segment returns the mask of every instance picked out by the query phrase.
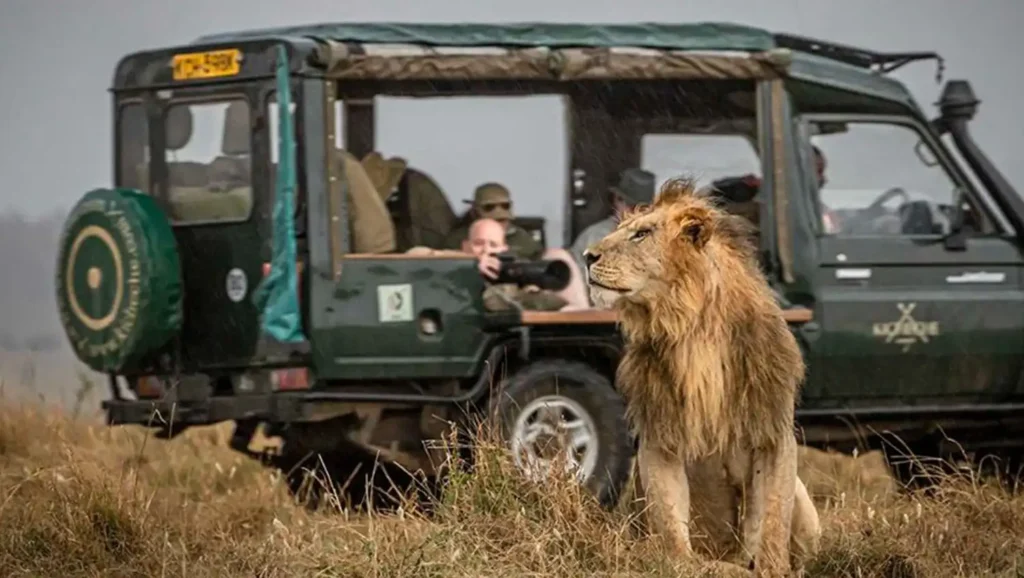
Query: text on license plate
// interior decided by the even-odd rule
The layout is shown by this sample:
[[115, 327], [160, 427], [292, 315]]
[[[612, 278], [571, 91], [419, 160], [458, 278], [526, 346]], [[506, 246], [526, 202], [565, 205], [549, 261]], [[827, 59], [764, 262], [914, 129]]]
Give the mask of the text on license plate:
[[241, 54], [238, 49], [227, 49], [207, 52], [175, 55], [172, 63], [174, 80], [187, 80], [232, 76], [240, 73]]

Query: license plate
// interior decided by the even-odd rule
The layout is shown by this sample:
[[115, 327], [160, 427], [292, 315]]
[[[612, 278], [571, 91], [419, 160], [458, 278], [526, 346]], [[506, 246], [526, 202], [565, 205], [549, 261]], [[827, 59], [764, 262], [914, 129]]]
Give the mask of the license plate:
[[221, 77], [237, 75], [240, 71], [241, 53], [237, 48], [205, 52], [174, 55], [173, 61], [173, 80], [189, 80]]

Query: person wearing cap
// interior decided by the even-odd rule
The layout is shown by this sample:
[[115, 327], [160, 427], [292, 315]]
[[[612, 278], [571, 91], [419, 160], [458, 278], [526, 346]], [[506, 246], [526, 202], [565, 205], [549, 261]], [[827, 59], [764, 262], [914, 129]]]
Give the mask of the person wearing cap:
[[475, 191], [471, 206], [461, 223], [450, 232], [445, 241], [444, 247], [448, 249], [459, 249], [468, 236], [470, 224], [475, 220], [482, 218], [489, 218], [501, 223], [505, 230], [507, 244], [511, 252], [521, 259], [534, 260], [542, 258], [544, 251], [542, 245], [526, 230], [516, 226], [513, 222], [512, 202], [508, 189], [499, 183], [489, 182], [478, 186]]
[[[746, 216], [756, 224], [759, 217], [759, 212], [756, 208], [758, 202], [755, 198], [759, 192], [762, 181], [759, 177], [753, 174], [747, 174], [742, 176], [722, 178], [710, 184], [715, 196], [735, 206], [754, 206], [754, 211], [746, 211]], [[820, 190], [827, 182], [826, 172], [827, 160], [824, 154], [818, 146], [810, 144], [814, 158], [816, 183], [820, 195]], [[821, 208], [821, 222], [823, 231], [827, 234], [836, 234], [839, 229], [837, 217], [831, 209], [822, 203]]]
[[628, 208], [652, 202], [655, 194], [655, 175], [649, 171], [637, 168], [631, 168], [623, 171], [620, 176], [619, 182], [609, 187], [610, 202], [614, 211], [607, 218], [592, 224], [580, 233], [570, 248], [570, 252], [582, 272], [588, 270], [582, 253], [591, 244], [610, 234], [615, 228], [619, 214]]

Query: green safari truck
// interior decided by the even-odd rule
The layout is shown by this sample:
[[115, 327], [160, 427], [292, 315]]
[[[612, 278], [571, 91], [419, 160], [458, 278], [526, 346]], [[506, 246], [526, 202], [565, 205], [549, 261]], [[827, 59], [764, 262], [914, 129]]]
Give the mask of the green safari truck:
[[[520, 215], [515, 222], [543, 244], [566, 247], [588, 226], [610, 215], [609, 187], [625, 168], [644, 167], [664, 178], [691, 170], [650, 152], [659, 141], [676, 154], [704, 155], [726, 207], [754, 221], [761, 265], [783, 304], [810, 367], [796, 416], [808, 445], [871, 445], [894, 433], [918, 450], [937, 447], [944, 434], [978, 450], [1017, 446], [1024, 412], [1024, 310], [1023, 201], [970, 136], [968, 125], [980, 104], [966, 80], [947, 81], [933, 119], [888, 71], [912, 61], [940, 58], [932, 53], [882, 53], [726, 23], [660, 24], [451, 24], [343, 23], [217, 34], [183, 45], [131, 53], [117, 64], [113, 81], [113, 187], [87, 192], [67, 219], [57, 264], [57, 303], [68, 339], [81, 360], [109, 377], [111, 398], [103, 404], [109, 424], [143, 424], [170, 438], [192, 425], [234, 421], [232, 447], [246, 453], [257, 428], [284, 441], [272, 464], [289, 471], [312, 455], [328, 463], [356, 454], [372, 455], [430, 475], [438, 461], [429, 443], [474, 414], [496, 418], [524, 472], [543, 471], [557, 451], [576, 465], [582, 483], [611, 504], [628, 477], [635, 446], [613, 378], [622, 345], [612, 312], [591, 309], [566, 311], [488, 310], [481, 297], [486, 285], [471, 255], [408, 253], [416, 245], [436, 246], [455, 214], [436, 182], [410, 159], [387, 179], [368, 179], [369, 159], [376, 150], [377, 104], [384, 97], [438, 98], [549, 95], [564, 103], [565, 189], [543, 192], [561, 208], [561, 243], [552, 242], [547, 214]], [[725, 162], [724, 141], [748, 158], [751, 170]], [[385, 234], [372, 251], [365, 235]]]

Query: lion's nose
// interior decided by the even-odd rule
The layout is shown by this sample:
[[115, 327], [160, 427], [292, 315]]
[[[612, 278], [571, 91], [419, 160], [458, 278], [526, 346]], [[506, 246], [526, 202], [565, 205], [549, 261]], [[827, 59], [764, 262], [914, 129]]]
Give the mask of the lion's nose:
[[592, 252], [586, 249], [583, 254], [584, 259], [586, 264], [588, 268], [595, 263], [600, 259], [600, 255]]

